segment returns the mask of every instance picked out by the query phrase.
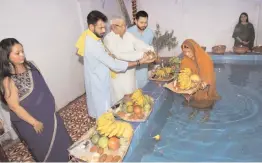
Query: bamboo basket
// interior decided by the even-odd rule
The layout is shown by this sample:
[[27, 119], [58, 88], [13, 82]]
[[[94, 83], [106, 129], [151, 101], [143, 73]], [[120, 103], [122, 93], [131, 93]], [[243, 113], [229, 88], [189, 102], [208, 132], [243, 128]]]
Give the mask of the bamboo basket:
[[[166, 78], [154, 78], [156, 77], [155, 73], [157, 70], [158, 68], [159, 70], [159, 65], [156, 69], [155, 67], [152, 71], [151, 69], [148, 79], [152, 81], [164, 82], [168, 82], [176, 78], [177, 77], [176, 73], [174, 73], [168, 74], [170, 75]], [[173, 68], [171, 65], [171, 68], [175, 70], [176, 69], [173, 65]]]
[[233, 49], [234, 53], [239, 54], [243, 54], [247, 53], [249, 49], [247, 48], [249, 47], [241, 46], [237, 46], [239, 47], [234, 46]]
[[262, 54], [262, 46], [255, 46], [254, 48], [253, 46], [252, 52], [257, 53], [258, 53]]
[[212, 53], [216, 54], [220, 54], [223, 55], [224, 54], [226, 50], [226, 46], [224, 45], [219, 45], [212, 47]]
[[[73, 150], [76, 150], [78, 147], [78, 151], [79, 151], [79, 147], [88, 142], [88, 147], [84, 153], [90, 156], [88, 157], [94, 157], [90, 155], [94, 155], [94, 153], [91, 153], [90, 150], [91, 146], [93, 145], [90, 139], [91, 139], [92, 135], [96, 133], [97, 133], [96, 128], [96, 126], [95, 126], [88, 130], [88, 132], [84, 135], [77, 141], [68, 149], [69, 153], [69, 158], [70, 162], [90, 162], [89, 159], [84, 159], [82, 156], [81, 158], [79, 152]], [[131, 137], [128, 139], [128, 143], [123, 147], [125, 147], [124, 150], [113, 151], [115, 154], [116, 152], [118, 156], [121, 152], [121, 159], [117, 162], [122, 162], [128, 150], [131, 143], [132, 138], [134, 133], [133, 133]], [[106, 153], [108, 152], [103, 152]], [[117, 153], [118, 151], [119, 153]]]
[[176, 77], [175, 75], [168, 77], [170, 78], [161, 79], [153, 78], [154, 75], [151, 75], [149, 78], [149, 80], [154, 81], [164, 82], [168, 82], [172, 80]]
[[173, 92], [179, 94], [192, 94], [196, 92], [196, 91], [200, 89], [201, 86], [199, 82], [195, 87], [194, 87], [190, 89], [186, 90], [182, 90], [177, 87], [174, 87], [174, 83], [176, 81], [174, 81], [172, 82], [171, 82], [167, 84], [164, 85], [165, 88], [167, 88]]
[[[151, 110], [149, 112], [145, 113], [143, 118], [141, 119], [129, 119], [128, 114], [127, 112], [126, 115], [127, 116], [121, 116], [120, 117], [119, 112], [125, 112], [122, 108], [123, 102], [125, 101], [121, 100], [119, 107], [118, 107], [115, 109], [113, 109], [113, 114], [117, 117], [125, 121], [130, 122], [144, 122], [148, 119], [151, 114], [153, 110], [154, 104], [154, 100], [152, 104], [150, 104]], [[152, 98], [151, 95], [150, 98]]]

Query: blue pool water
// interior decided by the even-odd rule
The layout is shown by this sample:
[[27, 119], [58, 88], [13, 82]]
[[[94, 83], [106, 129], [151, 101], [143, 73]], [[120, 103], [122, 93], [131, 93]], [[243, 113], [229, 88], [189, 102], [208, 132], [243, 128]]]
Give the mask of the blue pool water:
[[[226, 62], [222, 60], [215, 64], [215, 68], [217, 80], [217, 89], [222, 98], [221, 100], [217, 102], [210, 114], [210, 119], [206, 122], [200, 122], [204, 114], [202, 111], [193, 119], [189, 120], [189, 115], [192, 111], [192, 108], [183, 106], [182, 103], [184, 99], [179, 95], [175, 94], [153, 82], [148, 83], [143, 91], [151, 95], [155, 98], [155, 103], [154, 110], [147, 122], [141, 123], [134, 123], [135, 133], [130, 147], [124, 161], [129, 162], [165, 162], [169, 161], [176, 162], [191, 161], [195, 162], [234, 161], [242, 162], [255, 161], [262, 161], [262, 91], [262, 61], [228, 61]], [[158, 134], [161, 135], [161, 140], [156, 142], [152, 137]]]

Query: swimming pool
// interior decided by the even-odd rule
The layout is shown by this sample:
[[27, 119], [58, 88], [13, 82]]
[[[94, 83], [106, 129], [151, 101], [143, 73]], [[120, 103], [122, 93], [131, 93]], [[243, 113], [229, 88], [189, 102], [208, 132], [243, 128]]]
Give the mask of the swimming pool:
[[[153, 82], [148, 83], [143, 90], [155, 98], [155, 103], [154, 110], [146, 123], [134, 123], [135, 134], [128, 152], [124, 160], [126, 162], [165, 162], [170, 161], [174, 162], [191, 161], [196, 162], [233, 161], [245, 162], [252, 161], [262, 161], [262, 150], [261, 146], [262, 142], [262, 98], [260, 97], [262, 94], [262, 56], [256, 56], [251, 55], [247, 56], [213, 56], [217, 80], [217, 89], [222, 98], [221, 100], [217, 102], [210, 114], [210, 119], [206, 122], [201, 122], [204, 113], [200, 112], [194, 119], [189, 119], [189, 115], [193, 109], [182, 105], [183, 97], [177, 95]], [[152, 137], [158, 134], [161, 134], [161, 140], [156, 142]]]

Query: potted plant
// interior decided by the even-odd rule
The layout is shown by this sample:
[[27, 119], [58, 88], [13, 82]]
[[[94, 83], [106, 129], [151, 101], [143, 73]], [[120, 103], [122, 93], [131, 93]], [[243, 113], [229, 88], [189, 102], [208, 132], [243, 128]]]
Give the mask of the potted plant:
[[[160, 29], [160, 25], [158, 24], [156, 24], [156, 26], [155, 35], [153, 39], [153, 43], [152, 43], [155, 50], [158, 55], [160, 51], [166, 48], [168, 48], [168, 52], [169, 51], [175, 48], [177, 45], [178, 44], [177, 39], [174, 35], [173, 37], [174, 32], [173, 30], [169, 32], [169, 31], [166, 30], [164, 34], [163, 35]], [[163, 59], [162, 61], [161, 66], [163, 66]], [[158, 65], [153, 66], [156, 67], [160, 65]]]

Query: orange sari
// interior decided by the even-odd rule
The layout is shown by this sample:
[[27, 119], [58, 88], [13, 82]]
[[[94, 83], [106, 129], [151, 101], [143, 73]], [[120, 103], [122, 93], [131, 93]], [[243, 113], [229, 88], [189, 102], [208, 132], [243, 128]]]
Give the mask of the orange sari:
[[200, 47], [200, 45], [193, 40], [191, 39], [190, 39], [183, 41], [182, 48], [184, 44], [185, 45], [190, 49], [191, 49], [194, 55], [194, 60], [189, 58], [190, 57], [185, 56], [181, 62], [180, 69], [189, 68], [193, 71], [191, 72], [199, 75], [201, 80], [209, 85], [208, 86], [207, 88], [203, 90], [199, 90], [194, 94], [193, 94], [191, 99], [189, 103], [190, 106], [201, 109], [207, 109], [213, 106], [214, 102], [220, 98], [216, 90], [216, 82], [214, 68], [213, 62], [209, 55]]

